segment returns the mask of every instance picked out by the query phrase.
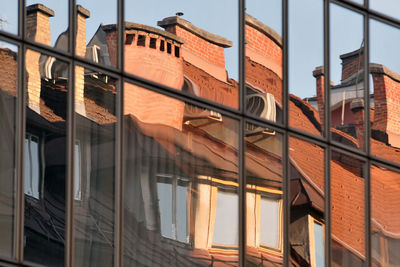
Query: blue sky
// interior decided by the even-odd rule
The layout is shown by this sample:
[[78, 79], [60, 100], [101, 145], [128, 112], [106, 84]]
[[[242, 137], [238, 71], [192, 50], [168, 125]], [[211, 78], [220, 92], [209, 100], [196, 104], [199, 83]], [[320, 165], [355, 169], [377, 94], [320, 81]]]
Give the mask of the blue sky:
[[[234, 46], [225, 50], [227, 68], [230, 77], [237, 79], [238, 75], [238, 32], [237, 28], [238, 8], [237, 1], [231, 0], [205, 0], [201, 1], [185, 0], [149, 0], [145, 1], [131, 0], [126, 0], [125, 7], [125, 20], [157, 27], [157, 21], [169, 16], [173, 16], [178, 11], [184, 13], [183, 18], [204, 29], [233, 41]], [[323, 33], [322, 0], [289, 0], [289, 80], [290, 92], [302, 97], [315, 95], [315, 80], [311, 73], [315, 67], [323, 64]], [[336, 85], [340, 80], [341, 66], [339, 56], [359, 48], [363, 37], [362, 16], [332, 4], [331, 12], [331, 79]], [[394, 28], [372, 20], [370, 24], [371, 40], [371, 61], [383, 64], [395, 71], [400, 73], [400, 62], [398, 54], [398, 45], [400, 41], [400, 30]], [[107, 0], [77, 0], [77, 3], [90, 10], [91, 16], [87, 21], [87, 42], [96, 31], [100, 23], [106, 24], [117, 23], [117, 1]], [[246, 0], [246, 12], [255, 17], [281, 34], [282, 30], [281, 13], [281, 0]], [[50, 19], [53, 44], [60, 33], [66, 30], [68, 26], [68, 0], [26, 0], [26, 4], [42, 3], [55, 11], [56, 16]], [[7, 25], [3, 25], [3, 29], [13, 33], [17, 32], [17, 0], [0, 0], [0, 18], [7, 19]], [[388, 15], [400, 17], [400, 0], [370, 0], [370, 7]], [[362, 4], [364, 0], [352, 0]], [[211, 4], [214, 8], [210, 9]]]

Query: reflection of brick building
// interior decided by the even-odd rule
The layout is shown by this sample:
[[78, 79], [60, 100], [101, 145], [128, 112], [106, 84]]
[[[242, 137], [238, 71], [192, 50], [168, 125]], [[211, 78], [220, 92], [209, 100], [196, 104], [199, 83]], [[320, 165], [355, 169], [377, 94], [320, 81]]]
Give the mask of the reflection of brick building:
[[[124, 85], [125, 198], [124, 259], [128, 265], [227, 266], [238, 262], [238, 180], [238, 147], [237, 122], [214, 111], [192, 105], [131, 84]], [[65, 224], [65, 185], [66, 153], [56, 153], [66, 147], [68, 71], [65, 63], [29, 49], [25, 56], [27, 79], [26, 151], [29, 155], [30, 177], [26, 172], [25, 211], [26, 257], [41, 263], [41, 258], [48, 258], [46, 264], [60, 264], [60, 257], [63, 253]], [[106, 75], [79, 67], [75, 69], [75, 121], [77, 129], [74, 155], [76, 172], [74, 180], [76, 263], [84, 265], [96, 259], [110, 265], [113, 259], [114, 199], [114, 171], [117, 81]], [[229, 78], [225, 68], [224, 49], [233, 45], [230, 41], [199, 28], [179, 17], [168, 17], [157, 23], [166, 30], [127, 22], [125, 36], [125, 70], [148, 80], [234, 108], [238, 107], [238, 82]], [[246, 125], [246, 227], [247, 263], [251, 266], [283, 266], [282, 136], [271, 129]], [[315, 266], [321, 251], [318, 229], [324, 227], [324, 149], [318, 146], [295, 138], [290, 138], [290, 193], [291, 209], [290, 232], [290, 261], [293, 266]], [[364, 184], [362, 162], [337, 153], [332, 155], [331, 211], [333, 266], [348, 264], [360, 267], [365, 259], [365, 229]], [[246, 16], [246, 88], [248, 111], [270, 120], [280, 121], [282, 106], [282, 42], [278, 34], [251, 16]], [[400, 158], [396, 141], [398, 132], [396, 114], [397, 108], [392, 99], [397, 97], [398, 75], [378, 64], [371, 67], [375, 89], [373, 132], [372, 149], [378, 153], [388, 155], [395, 161]], [[373, 193], [373, 213], [372, 236], [382, 243], [398, 242], [400, 222], [395, 215], [389, 220], [384, 214], [397, 207], [398, 178], [377, 167], [372, 167], [371, 175], [381, 178], [372, 180]], [[101, 26], [86, 48], [85, 33], [85, 18], [89, 17], [89, 11], [78, 7], [78, 53], [96, 62], [116, 64], [116, 25]], [[318, 109], [292, 94], [289, 99], [291, 126], [322, 136], [321, 116], [323, 105], [323, 70], [319, 68], [313, 73], [317, 81]], [[12, 103], [16, 96], [16, 54], [10, 50], [1, 49], [0, 59], [11, 70], [0, 70], [0, 98]], [[355, 147], [363, 146], [360, 120], [363, 106], [354, 109], [348, 100], [345, 109], [346, 124], [353, 124], [354, 131], [343, 132], [343, 128], [332, 129], [334, 138]], [[343, 83], [337, 89], [358, 84], [357, 52], [343, 55]], [[34, 32], [49, 31], [45, 15], [54, 15], [42, 5], [28, 8], [30, 18], [41, 17], [30, 24]], [[12, 150], [8, 144], [13, 133], [8, 131], [0, 144], [3, 151]], [[7, 203], [13, 202], [7, 196], [10, 184], [0, 186]], [[13, 108], [11, 103], [1, 114], [7, 116]], [[333, 104], [332, 118], [337, 121], [337, 107]], [[34, 164], [40, 165], [37, 180], [34, 174]], [[0, 167], [5, 169], [13, 163], [2, 161]], [[1, 214], [10, 214], [5, 207], [0, 207]], [[43, 152], [32, 153], [36, 145]], [[222, 215], [234, 217], [228, 223]], [[32, 38], [42, 38], [41, 34], [33, 34]], [[388, 186], [392, 189], [390, 194], [385, 193]], [[86, 258], [91, 250], [97, 252]], [[6, 118], [0, 117], [1, 126]]]

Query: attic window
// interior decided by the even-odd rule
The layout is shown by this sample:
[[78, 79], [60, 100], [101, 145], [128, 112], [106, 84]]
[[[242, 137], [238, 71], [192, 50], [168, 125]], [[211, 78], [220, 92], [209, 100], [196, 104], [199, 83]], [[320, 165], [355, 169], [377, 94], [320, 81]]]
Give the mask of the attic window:
[[156, 49], [156, 38], [150, 38], [150, 48]]
[[170, 54], [171, 54], [171, 49], [172, 51], [171, 47], [171, 43], [167, 43], [167, 53]]
[[146, 38], [144, 35], [139, 35], [138, 38], [137, 42], [137, 46], [143, 46], [143, 47], [145, 46], [145, 42]]
[[162, 40], [160, 42], [160, 51], [165, 51], [165, 42], [166, 41]]
[[180, 48], [177, 46], [175, 46], [175, 57], [179, 58], [180, 56]]
[[133, 42], [135, 38], [135, 34], [127, 34], [125, 42], [125, 44], [132, 44], [132, 42]]

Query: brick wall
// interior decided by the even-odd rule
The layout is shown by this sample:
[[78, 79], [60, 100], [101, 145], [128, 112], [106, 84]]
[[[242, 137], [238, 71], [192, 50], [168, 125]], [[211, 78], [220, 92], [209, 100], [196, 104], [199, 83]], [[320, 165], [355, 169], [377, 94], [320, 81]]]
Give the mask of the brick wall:
[[375, 107], [374, 118], [372, 128], [376, 130], [387, 132], [396, 133], [400, 133], [400, 81], [395, 79], [384, 73], [378, 73], [374, 72], [376, 73], [372, 73], [373, 78], [374, 92], [374, 97]]
[[6, 91], [8, 93], [13, 96], [17, 96], [17, 76], [18, 78], [17, 70], [17, 53], [12, 51], [9, 49], [0, 49], [0, 62], [1, 62], [7, 66], [8, 67], [4, 67], [0, 68], [0, 88], [2, 91]]
[[145, 123], [166, 125], [182, 131], [182, 129], [184, 106], [184, 102], [157, 93], [140, 87], [135, 85], [126, 83], [124, 89], [124, 115], [130, 114], [136, 117], [140, 121]]
[[[167, 86], [180, 90], [182, 89], [184, 79], [183, 78], [183, 62], [181, 57], [176, 57], [174, 51], [176, 46], [180, 47], [180, 45], [157, 35], [139, 31], [131, 32], [129, 34], [135, 34], [135, 39], [129, 44], [125, 44], [125, 71], [144, 78], [158, 83]], [[138, 35], [145, 36], [145, 46], [138, 46], [137, 43]], [[149, 48], [150, 38], [156, 38], [156, 48]], [[171, 53], [167, 53], [167, 43], [171, 43]], [[159, 50], [162, 39], [164, 42], [164, 51]], [[109, 36], [110, 41], [114, 36]], [[110, 51], [111, 56], [112, 51]]]
[[245, 48], [250, 48], [254, 50], [260, 54], [274, 61], [277, 65], [282, 66], [282, 51], [281, 47], [268, 36], [257, 29], [248, 25], [245, 26], [246, 39], [247, 43]]
[[225, 63], [224, 48], [208, 41], [196, 35], [177, 25], [176, 27], [168, 27], [166, 30], [177, 35], [179, 37], [185, 40], [184, 48], [187, 49], [197, 55], [211, 63], [221, 67], [225, 67]]

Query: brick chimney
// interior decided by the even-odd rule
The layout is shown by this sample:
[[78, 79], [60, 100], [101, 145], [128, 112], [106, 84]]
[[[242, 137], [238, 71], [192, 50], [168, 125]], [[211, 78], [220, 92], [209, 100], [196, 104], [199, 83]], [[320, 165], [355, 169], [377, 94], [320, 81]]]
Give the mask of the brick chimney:
[[364, 123], [364, 99], [360, 98], [357, 98], [352, 100], [350, 104], [350, 108], [352, 112], [354, 115], [354, 124], [356, 132], [356, 136], [358, 141], [360, 150], [364, 150], [364, 128], [365, 130]]
[[318, 106], [319, 115], [320, 115], [321, 126], [323, 129], [324, 121], [324, 103], [325, 99], [324, 84], [325, 79], [324, 74], [324, 70], [323, 66], [319, 66], [321, 67], [315, 67], [317, 68], [313, 71], [313, 75], [316, 79], [317, 102]]
[[394, 72], [382, 65], [370, 63], [370, 71], [373, 77], [374, 93], [374, 104], [375, 108], [372, 129], [386, 133], [388, 137], [388, 143], [396, 147], [400, 147], [400, 75]]
[[225, 67], [225, 63], [224, 48], [232, 47], [233, 43], [225, 38], [208, 32], [177, 16], [164, 18], [162, 21], [158, 21], [158, 26], [162, 27], [168, 32], [172, 33], [186, 41], [182, 47], [182, 56], [184, 60], [194, 65], [220, 80], [226, 82], [227, 80], [227, 75]]
[[[86, 19], [90, 17], [90, 12], [84, 8], [80, 5], [77, 5], [77, 14], [76, 31], [77, 29], [76, 36], [76, 41], [75, 52], [77, 56], [84, 58], [86, 53]], [[86, 116], [84, 101], [84, 67], [76, 66], [75, 69], [75, 111], [81, 115]]]
[[[26, 10], [27, 14], [26, 21], [26, 36], [36, 42], [51, 46], [51, 38], [49, 18], [54, 16], [54, 11], [41, 4], [35, 4], [27, 7]], [[39, 63], [40, 53], [32, 50], [28, 49], [25, 55], [27, 77], [26, 78], [27, 90], [28, 106], [40, 114], [40, 103], [41, 81], [41, 77], [39, 69]]]
[[364, 49], [363, 47], [361, 48], [356, 50], [349, 53], [344, 54], [339, 57], [342, 61], [342, 76], [341, 81], [345, 80], [355, 74], [359, 71], [363, 69], [364, 53]]

